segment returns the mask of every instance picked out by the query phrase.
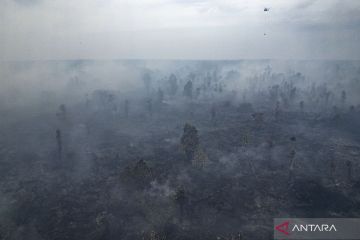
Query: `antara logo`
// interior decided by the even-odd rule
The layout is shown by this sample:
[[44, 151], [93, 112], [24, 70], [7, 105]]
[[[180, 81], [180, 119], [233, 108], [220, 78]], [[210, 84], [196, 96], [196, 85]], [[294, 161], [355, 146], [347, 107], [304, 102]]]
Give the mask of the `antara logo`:
[[[334, 231], [336, 232], [337, 230], [334, 224], [328, 225], [330, 224], [294, 224], [292, 228], [291, 227], [291, 232], [329, 232]], [[289, 227], [290, 221], [286, 221], [282, 223], [276, 226], [275, 225], [275, 229], [285, 235], [290, 235], [289, 231]]]
[[299, 224], [295, 224], [293, 228], [292, 227], [292, 231], [296, 231], [301, 232], [303, 231], [308, 232], [308, 231], [313, 232], [319, 231], [320, 232], [324, 232], [322, 231], [329, 232], [334, 231], [336, 232], [337, 230], [334, 224], [331, 225], [327, 224], [304, 224], [306, 225]]
[[289, 221], [286, 221], [276, 226], [275, 227], [276, 230], [286, 235], [289, 235], [288, 228], [289, 230]]

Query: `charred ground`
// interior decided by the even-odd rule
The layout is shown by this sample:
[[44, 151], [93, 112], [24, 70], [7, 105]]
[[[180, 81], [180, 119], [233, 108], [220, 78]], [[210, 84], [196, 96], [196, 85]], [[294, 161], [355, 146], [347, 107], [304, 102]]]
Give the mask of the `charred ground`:
[[[246, 77], [240, 75], [245, 67], [236, 68], [232, 62], [179, 64], [171, 73], [126, 62], [141, 72], [142, 87], [129, 93], [109, 88], [76, 93], [80, 96], [76, 102], [59, 97], [52, 101], [51, 91], [46, 93], [42, 103], [23, 107], [3, 108], [1, 116], [0, 169], [0, 239], [272, 239], [273, 217], [356, 217], [360, 215], [359, 147], [360, 129], [360, 113], [355, 96], [359, 82], [357, 74], [347, 77], [342, 75], [346, 64], [331, 63], [327, 68], [336, 76], [316, 83], [304, 73], [294, 71], [278, 72], [266, 67]], [[71, 79], [71, 88], [79, 88], [83, 79], [80, 69], [78, 79]], [[235, 87], [238, 79], [246, 79], [246, 84]], [[360, 68], [353, 63], [355, 70]]]

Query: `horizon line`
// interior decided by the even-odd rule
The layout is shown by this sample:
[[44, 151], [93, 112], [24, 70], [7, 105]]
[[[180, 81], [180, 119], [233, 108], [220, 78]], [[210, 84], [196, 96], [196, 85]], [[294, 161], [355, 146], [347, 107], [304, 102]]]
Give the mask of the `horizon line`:
[[217, 59], [195, 58], [70, 58], [66, 59], [33, 59], [11, 60], [0, 60], [0, 62], [50, 62], [73, 61], [205, 61], [214, 62], [227, 61], [231, 62], [242, 61], [360, 61], [360, 59], [350, 59], [352, 58], [347, 59], [343, 58], [339, 59], [323, 58], [307, 58], [309, 59], [301, 58], [227, 58], [229, 59], [221, 58]]

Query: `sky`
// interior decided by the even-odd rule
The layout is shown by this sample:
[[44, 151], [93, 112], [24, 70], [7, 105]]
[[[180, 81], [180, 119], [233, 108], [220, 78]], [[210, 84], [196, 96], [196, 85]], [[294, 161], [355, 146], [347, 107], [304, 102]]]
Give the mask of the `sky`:
[[[103, 59], [307, 59], [360, 59], [360, 0], [75, 0], [0, 0], [0, 61], [29, 60]], [[271, 10], [264, 12], [265, 6]]]

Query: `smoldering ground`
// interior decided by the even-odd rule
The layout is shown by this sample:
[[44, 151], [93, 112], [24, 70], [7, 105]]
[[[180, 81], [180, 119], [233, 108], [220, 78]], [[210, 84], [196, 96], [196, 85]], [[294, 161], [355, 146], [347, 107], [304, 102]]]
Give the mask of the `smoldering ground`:
[[360, 64], [356, 61], [134, 61], [79, 61], [9, 62], [1, 66], [1, 139], [0, 144], [1, 178], [0, 236], [4, 239], [238, 239], [268, 239], [272, 232], [272, 218], [292, 216], [316, 217], [359, 217], [359, 165], [357, 161], [360, 152], [359, 139], [359, 78]]

